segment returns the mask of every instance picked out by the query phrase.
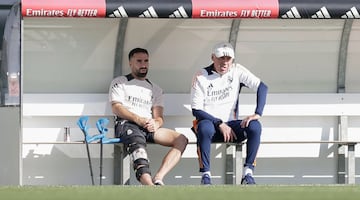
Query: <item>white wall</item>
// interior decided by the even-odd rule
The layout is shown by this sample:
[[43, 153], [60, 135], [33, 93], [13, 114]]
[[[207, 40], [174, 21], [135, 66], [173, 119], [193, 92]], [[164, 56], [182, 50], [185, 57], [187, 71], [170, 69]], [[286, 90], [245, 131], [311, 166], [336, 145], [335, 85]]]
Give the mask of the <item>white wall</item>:
[[2, 116], [0, 123], [2, 138], [0, 141], [0, 148], [1, 146], [0, 157], [1, 161], [0, 168], [0, 185], [17, 185], [21, 184], [21, 138], [21, 129], [19, 125], [20, 111], [19, 107], [0, 107], [0, 116]]
[[[113, 75], [114, 55], [119, 19], [24, 18], [23, 39], [24, 70], [23, 75], [24, 94], [69, 93], [97, 93], [106, 94]], [[236, 60], [246, 66], [268, 84], [270, 93], [335, 93], [337, 84], [337, 67], [341, 33], [344, 20], [241, 20], [236, 46]], [[206, 66], [210, 63], [211, 46], [217, 41], [228, 40], [232, 20], [176, 19], [129, 19], [124, 42], [122, 73], [129, 73], [127, 52], [134, 47], [145, 47], [150, 51], [151, 67], [149, 77], [163, 87], [166, 93], [188, 93], [192, 75], [198, 68]], [[336, 149], [334, 145], [320, 144], [302, 145], [262, 145], [259, 151], [255, 178], [259, 184], [281, 184], [336, 183], [336, 161], [333, 153]], [[83, 145], [43, 145], [23, 144], [23, 185], [46, 185], [91, 184], [85, 148]], [[264, 116], [262, 120], [264, 128], [262, 140], [270, 140], [280, 138], [308, 140], [335, 137], [338, 125], [336, 117], [270, 117]], [[82, 140], [82, 134], [76, 125], [78, 116], [34, 116], [30, 113], [23, 117], [23, 133], [24, 142], [48, 141], [61, 141], [63, 137], [63, 126], [71, 126], [71, 140]], [[189, 145], [180, 163], [165, 179], [166, 184], [199, 184], [200, 179], [197, 167], [196, 153], [193, 145]], [[360, 21], [354, 21], [349, 44], [346, 74], [346, 87], [348, 92], [355, 93], [360, 92], [357, 75], [360, 71], [358, 66], [360, 43], [359, 37]], [[225, 152], [224, 146], [213, 145], [213, 166], [214, 184], [224, 184], [223, 173], [225, 165], [221, 157]], [[167, 116], [165, 126], [176, 129], [193, 138], [189, 129], [192, 118], [190, 112], [188, 116]], [[104, 177], [103, 184], [113, 184], [113, 150], [111, 145], [105, 145]], [[149, 149], [152, 169], [154, 173], [167, 149], [150, 144]], [[359, 141], [359, 117], [349, 117], [349, 137]], [[95, 175], [99, 175], [99, 145], [92, 145], [91, 150]], [[91, 132], [96, 134], [95, 123], [99, 116], [90, 117]], [[108, 133], [113, 133], [112, 124]], [[137, 184], [133, 175], [132, 183]], [[356, 166], [358, 175], [360, 166]], [[252, 92], [244, 89], [245, 93]]]

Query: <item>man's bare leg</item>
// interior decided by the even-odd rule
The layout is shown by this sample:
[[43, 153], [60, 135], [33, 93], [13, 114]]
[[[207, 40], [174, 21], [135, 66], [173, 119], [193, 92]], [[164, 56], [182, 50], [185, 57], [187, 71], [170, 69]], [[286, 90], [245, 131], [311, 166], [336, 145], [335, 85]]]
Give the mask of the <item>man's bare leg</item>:
[[143, 185], [154, 185], [152, 179], [151, 175], [147, 173], [143, 174], [140, 178], [140, 183]]
[[160, 167], [158, 171], [154, 177], [154, 181], [158, 180], [162, 181], [164, 177], [179, 161], [188, 143], [188, 139], [183, 135], [174, 131], [169, 129], [161, 128], [154, 134], [155, 143], [165, 146], [167, 146], [171, 147], [171, 148], [165, 156]]

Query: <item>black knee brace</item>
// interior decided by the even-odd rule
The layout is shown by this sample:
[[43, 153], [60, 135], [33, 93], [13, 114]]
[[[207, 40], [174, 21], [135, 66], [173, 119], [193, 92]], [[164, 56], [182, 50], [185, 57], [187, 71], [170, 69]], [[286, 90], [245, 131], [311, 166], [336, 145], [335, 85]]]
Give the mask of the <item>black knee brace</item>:
[[149, 166], [149, 160], [147, 156], [147, 153], [145, 149], [145, 145], [141, 144], [130, 144], [128, 147], [128, 151], [131, 158], [133, 162], [133, 168], [135, 172], [137, 180], [140, 181], [140, 177], [145, 173], [147, 173], [151, 175], [151, 172]]
[[150, 175], [151, 175], [151, 172], [149, 167], [149, 163], [147, 159], [139, 159], [135, 160], [133, 165], [137, 180], [140, 181], [140, 177], [144, 174], [146, 173]]

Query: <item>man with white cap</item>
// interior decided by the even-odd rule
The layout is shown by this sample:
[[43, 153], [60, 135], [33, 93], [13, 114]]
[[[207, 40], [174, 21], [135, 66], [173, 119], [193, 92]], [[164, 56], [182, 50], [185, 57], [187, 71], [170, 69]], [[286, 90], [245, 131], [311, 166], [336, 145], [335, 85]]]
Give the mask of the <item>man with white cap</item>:
[[[197, 140], [199, 159], [199, 170], [202, 174], [201, 184], [206, 185], [211, 185], [210, 160], [210, 151], [212, 142], [241, 142], [247, 139], [246, 152], [246, 157], [241, 184], [255, 184], [253, 174], [257, 152], [260, 144], [260, 139], [262, 128], [261, 124], [258, 119], [262, 116], [263, 110], [266, 103], [266, 99], [268, 88], [265, 83], [243, 66], [233, 62], [235, 56], [233, 47], [230, 43], [222, 42], [215, 45], [212, 52], [211, 58], [213, 62], [210, 66], [200, 69], [195, 75], [192, 82], [191, 93], [191, 101], [192, 115], [196, 118], [193, 129], [197, 136]], [[242, 87], [248, 87], [256, 92], [256, 107], [253, 114], [242, 119], [238, 119], [239, 94]]]

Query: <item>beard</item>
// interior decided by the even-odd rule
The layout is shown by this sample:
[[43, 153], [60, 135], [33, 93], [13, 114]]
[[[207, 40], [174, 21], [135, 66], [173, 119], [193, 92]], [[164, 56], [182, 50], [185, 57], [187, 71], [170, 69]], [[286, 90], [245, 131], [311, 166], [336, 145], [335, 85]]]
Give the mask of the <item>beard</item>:
[[148, 72], [148, 70], [143, 68], [141, 69], [136, 72], [136, 76], [138, 77], [145, 78]]

